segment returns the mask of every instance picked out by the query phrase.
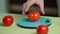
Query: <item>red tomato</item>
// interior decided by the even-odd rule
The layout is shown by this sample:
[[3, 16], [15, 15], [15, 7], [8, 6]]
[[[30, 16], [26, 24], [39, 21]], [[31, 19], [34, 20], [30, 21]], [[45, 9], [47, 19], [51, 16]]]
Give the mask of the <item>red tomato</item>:
[[43, 25], [39, 25], [37, 29], [37, 34], [48, 34], [48, 26]]
[[12, 25], [13, 21], [13, 17], [8, 15], [3, 18], [3, 23], [5, 26], [9, 26]]
[[37, 11], [33, 11], [35, 12], [29, 12], [28, 15], [28, 19], [31, 21], [35, 21], [39, 20], [40, 16], [40, 13]]

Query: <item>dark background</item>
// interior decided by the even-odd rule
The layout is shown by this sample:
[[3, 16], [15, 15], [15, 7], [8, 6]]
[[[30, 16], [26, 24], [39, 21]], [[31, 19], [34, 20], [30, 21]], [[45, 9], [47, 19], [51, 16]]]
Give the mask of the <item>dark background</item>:
[[[44, 0], [44, 2], [45, 6], [56, 7], [57, 7], [57, 5], [56, 0]], [[28, 0], [9, 0], [9, 4], [22, 4]]]
[[[57, 7], [57, 3], [56, 0], [44, 0], [44, 4], [46, 13], [45, 16], [53, 16], [57, 17], [58, 15]], [[24, 3], [28, 0], [9, 0], [9, 13], [13, 13], [20, 14], [22, 13], [22, 7], [23, 3]], [[38, 9], [37, 4], [36, 6], [34, 3], [33, 8], [32, 7], [30, 11], [36, 10], [40, 11], [39, 10], [39, 7]], [[43, 15], [42, 13], [41, 15]], [[35, 8], [34, 9], [34, 7], [35, 7]], [[32, 10], [32, 9], [33, 9], [34, 10]]]

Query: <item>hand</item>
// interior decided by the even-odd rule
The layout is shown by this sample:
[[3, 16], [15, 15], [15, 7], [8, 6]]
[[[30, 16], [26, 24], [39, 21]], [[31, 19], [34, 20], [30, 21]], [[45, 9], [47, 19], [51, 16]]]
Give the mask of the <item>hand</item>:
[[33, 4], [37, 4], [39, 6], [42, 13], [43, 14], [45, 14], [44, 9], [44, 1], [42, 0], [28, 0], [27, 2], [23, 4], [23, 10], [22, 14], [25, 14]]

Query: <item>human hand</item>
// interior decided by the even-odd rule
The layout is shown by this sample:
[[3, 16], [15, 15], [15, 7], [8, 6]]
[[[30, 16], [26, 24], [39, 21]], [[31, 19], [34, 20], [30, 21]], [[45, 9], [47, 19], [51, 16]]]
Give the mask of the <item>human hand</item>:
[[27, 2], [23, 4], [23, 10], [22, 14], [25, 14], [33, 4], [37, 4], [39, 6], [42, 13], [43, 14], [45, 14], [44, 9], [44, 1], [42, 0], [28, 0]]

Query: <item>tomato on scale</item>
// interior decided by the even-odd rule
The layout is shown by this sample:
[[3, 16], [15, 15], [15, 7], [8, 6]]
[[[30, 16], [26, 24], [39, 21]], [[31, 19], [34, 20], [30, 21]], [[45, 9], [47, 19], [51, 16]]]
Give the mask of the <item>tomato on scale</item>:
[[28, 19], [31, 21], [35, 21], [39, 20], [40, 16], [40, 13], [37, 11], [33, 11], [35, 12], [29, 12], [28, 15]]

